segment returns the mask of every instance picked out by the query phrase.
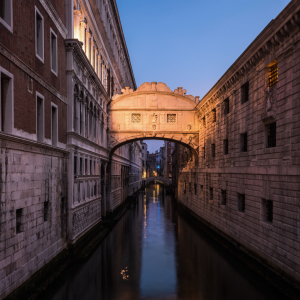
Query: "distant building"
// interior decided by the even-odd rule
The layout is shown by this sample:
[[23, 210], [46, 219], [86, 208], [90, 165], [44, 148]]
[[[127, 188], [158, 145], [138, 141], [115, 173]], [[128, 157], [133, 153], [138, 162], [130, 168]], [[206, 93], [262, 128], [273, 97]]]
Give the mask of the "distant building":
[[149, 151], [148, 153], [147, 149], [148, 145], [146, 143], [142, 142], [141, 141], [142, 151], [142, 177], [144, 180], [147, 176], [147, 161]]
[[149, 154], [148, 157], [149, 173], [149, 177], [157, 176], [156, 165], [156, 153], [152, 153], [154, 154]]
[[164, 164], [163, 171], [163, 176], [166, 178], [172, 178], [172, 152], [174, 151], [175, 147], [175, 142], [165, 141], [164, 151], [163, 160], [163, 166]]

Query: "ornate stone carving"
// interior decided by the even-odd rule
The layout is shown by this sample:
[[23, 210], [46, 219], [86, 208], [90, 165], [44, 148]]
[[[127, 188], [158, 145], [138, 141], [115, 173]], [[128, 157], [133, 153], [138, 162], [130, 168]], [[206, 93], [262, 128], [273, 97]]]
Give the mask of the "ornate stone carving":
[[153, 123], [156, 123], [158, 118], [158, 114], [157, 116], [154, 112], [151, 116], [151, 119]]
[[187, 125], [187, 129], [190, 130], [192, 129], [192, 127], [189, 123], [189, 125]]
[[152, 125], [152, 129], [155, 130], [156, 129], [156, 125]]

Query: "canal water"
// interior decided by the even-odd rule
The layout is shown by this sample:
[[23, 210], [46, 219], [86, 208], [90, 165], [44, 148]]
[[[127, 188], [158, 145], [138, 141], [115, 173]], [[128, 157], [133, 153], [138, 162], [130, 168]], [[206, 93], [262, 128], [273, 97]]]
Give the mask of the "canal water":
[[217, 300], [221, 299], [236, 300], [284, 299], [279, 292], [266, 285], [261, 279], [249, 274], [245, 268], [239, 267], [239, 263], [235, 262], [224, 256], [220, 247], [215, 245], [189, 224], [176, 210], [171, 197], [166, 195], [164, 188], [157, 183], [149, 186], [145, 192], [140, 194], [139, 199], [136, 204], [131, 204], [130, 208], [85, 264], [74, 274], [69, 274], [68, 278], [46, 292], [47, 297], [43, 296], [43, 299], [62, 300], [87, 300], [91, 299], [112, 300], [164, 299], [169, 300]]

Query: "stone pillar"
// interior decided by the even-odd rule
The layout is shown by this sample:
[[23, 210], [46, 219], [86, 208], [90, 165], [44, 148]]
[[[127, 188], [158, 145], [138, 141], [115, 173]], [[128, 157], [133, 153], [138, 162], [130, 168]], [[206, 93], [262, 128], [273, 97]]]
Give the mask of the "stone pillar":
[[80, 21], [80, 38], [79, 38], [80, 40], [83, 44], [83, 49], [85, 52], [86, 46], [86, 31], [87, 25], [85, 20], [81, 20], [83, 21]]
[[74, 10], [74, 39], [76, 39], [80, 40], [80, 24], [81, 12], [78, 10]]

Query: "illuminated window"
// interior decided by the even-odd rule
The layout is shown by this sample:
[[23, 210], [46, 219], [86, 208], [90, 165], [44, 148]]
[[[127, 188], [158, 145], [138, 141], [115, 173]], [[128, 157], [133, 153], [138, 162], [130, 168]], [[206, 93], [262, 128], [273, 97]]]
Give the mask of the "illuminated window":
[[132, 114], [131, 118], [131, 122], [134, 123], [141, 123], [141, 114]]
[[211, 113], [212, 122], [216, 122], [216, 109], [213, 109]]
[[270, 81], [268, 83], [269, 87], [270, 87], [274, 85], [278, 82], [278, 64], [277, 59], [268, 66], [269, 68], [268, 80]]
[[167, 123], [176, 123], [176, 114], [167, 114]]

